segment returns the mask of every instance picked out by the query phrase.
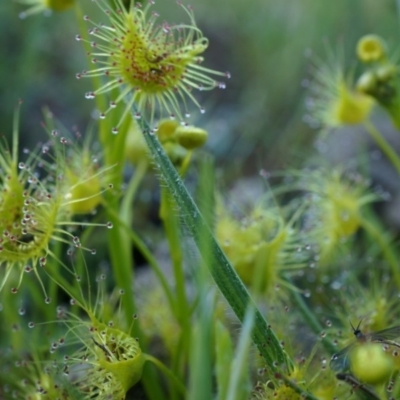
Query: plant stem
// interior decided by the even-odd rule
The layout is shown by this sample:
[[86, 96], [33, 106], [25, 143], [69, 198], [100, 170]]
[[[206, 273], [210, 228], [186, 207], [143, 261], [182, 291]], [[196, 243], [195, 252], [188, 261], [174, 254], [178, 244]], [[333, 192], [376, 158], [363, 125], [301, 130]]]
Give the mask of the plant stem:
[[185, 290], [185, 278], [183, 268], [183, 258], [181, 246], [181, 239], [179, 229], [179, 223], [174, 206], [174, 202], [168, 190], [162, 187], [161, 190], [161, 196], [160, 217], [163, 222], [164, 228], [169, 245], [170, 255], [172, 263], [175, 282], [176, 297], [174, 313], [182, 329], [181, 332], [182, 346], [179, 352], [175, 352], [173, 366], [174, 364], [174, 371], [183, 373], [186, 356], [189, 350], [191, 333], [190, 316], [190, 311], [189, 304]]
[[393, 166], [396, 170], [400, 177], [400, 158], [390, 145], [386, 140], [379, 130], [371, 123], [368, 119], [364, 124], [365, 128], [376, 143], [389, 160]]
[[[308, 324], [315, 334], [319, 336], [324, 330], [322, 326], [316, 317], [310, 309], [302, 296], [299, 292], [295, 290], [291, 290], [291, 295], [293, 299], [293, 303], [297, 306], [304, 319]], [[322, 343], [327, 351], [331, 354], [337, 352], [337, 347], [326, 337], [322, 337]], [[291, 280], [286, 276], [282, 278], [290, 285], [288, 286], [293, 286]]]
[[186, 389], [184, 385], [175, 374], [174, 374], [160, 361], [156, 358], [148, 354], [144, 354], [144, 356], [146, 360], [151, 362], [158, 368], [173, 382], [175, 386], [182, 395], [186, 395]]
[[368, 218], [361, 218], [361, 225], [371, 237], [372, 239], [376, 241], [382, 252], [382, 254], [388, 263], [393, 275], [395, 281], [398, 288], [400, 289], [400, 274], [398, 256], [393, 250], [385, 236], [385, 234], [378, 229]]

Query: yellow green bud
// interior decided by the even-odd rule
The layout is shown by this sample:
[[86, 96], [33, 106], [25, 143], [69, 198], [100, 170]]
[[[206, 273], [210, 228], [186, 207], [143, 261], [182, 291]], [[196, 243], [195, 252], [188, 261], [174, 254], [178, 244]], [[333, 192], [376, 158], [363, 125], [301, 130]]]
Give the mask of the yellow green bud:
[[203, 146], [206, 142], [208, 137], [208, 133], [206, 130], [193, 126], [181, 126], [176, 129], [175, 134], [176, 140], [177, 138], [178, 143], [188, 150], [192, 150], [199, 147]]
[[356, 87], [358, 91], [365, 94], [369, 94], [373, 93], [376, 89], [377, 85], [377, 79], [376, 75], [372, 72], [371, 71], [367, 71], [360, 76], [357, 82]]
[[382, 344], [376, 343], [368, 343], [356, 347], [351, 353], [350, 358], [351, 371], [357, 379], [364, 383], [371, 384], [377, 384], [384, 383], [391, 375], [394, 369], [394, 362], [392, 356], [383, 349]]
[[179, 123], [175, 120], [171, 120], [165, 119], [161, 121], [157, 131], [157, 135], [161, 143], [164, 143], [173, 139], [174, 134], [176, 130], [179, 126]]
[[387, 64], [380, 66], [376, 71], [376, 75], [379, 81], [382, 82], [386, 82], [394, 78], [398, 73], [398, 69], [395, 65], [391, 64]]
[[386, 47], [384, 41], [380, 37], [376, 35], [371, 34], [364, 36], [358, 41], [356, 51], [358, 57], [361, 61], [366, 63], [371, 62], [383, 60], [386, 55]]

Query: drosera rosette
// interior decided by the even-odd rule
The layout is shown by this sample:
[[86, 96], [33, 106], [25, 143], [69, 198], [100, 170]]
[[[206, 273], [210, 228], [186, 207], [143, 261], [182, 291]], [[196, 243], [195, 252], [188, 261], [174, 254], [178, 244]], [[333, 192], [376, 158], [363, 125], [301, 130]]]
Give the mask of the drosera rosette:
[[[222, 73], [202, 66], [203, 59], [201, 55], [208, 46], [208, 41], [197, 26], [192, 9], [178, 2], [188, 18], [188, 22], [174, 25], [164, 22], [159, 22], [159, 15], [151, 9], [155, 1], [151, 0], [145, 6], [132, 2], [127, 10], [121, 0], [113, 0], [116, 9], [111, 8], [102, 0], [95, 1], [108, 17], [109, 25], [92, 21], [88, 15], [84, 17], [92, 26], [89, 31], [94, 40], [89, 42], [93, 50], [88, 55], [97, 68], [77, 74], [77, 78], [105, 76], [111, 80], [95, 90], [86, 94], [86, 98], [93, 98], [98, 95], [120, 89], [120, 94], [110, 104], [108, 109], [101, 111], [100, 117], [105, 118], [106, 114], [122, 101], [126, 101], [125, 109], [112, 132], [117, 133], [120, 125], [134, 105], [137, 110], [136, 118], [140, 118], [143, 112], [147, 116], [152, 128], [154, 119], [165, 116], [182, 121], [190, 116], [187, 104], [189, 99], [201, 112], [205, 112], [192, 93], [192, 89], [209, 90], [217, 87], [225, 89], [225, 83], [212, 79], [212, 75], [229, 78], [229, 73]], [[83, 40], [82, 36], [78, 35], [76, 40]]]
[[76, 0], [17, 0], [22, 4], [29, 6], [29, 8], [19, 14], [20, 18], [25, 18], [31, 15], [36, 14], [43, 13], [47, 15], [51, 14], [53, 11], [58, 12], [66, 11], [74, 6]]
[[248, 211], [241, 214], [230, 211], [221, 200], [217, 206], [217, 212], [215, 226], [216, 237], [221, 247], [231, 262], [238, 274], [246, 285], [250, 285], [254, 282], [256, 271], [260, 271], [260, 288], [266, 293], [270, 293], [273, 288], [278, 290], [280, 286], [287, 286], [286, 280], [281, 279], [281, 274], [287, 274], [296, 273], [307, 265], [308, 260], [305, 254], [297, 250], [303, 244], [297, 233], [297, 227], [302, 211], [301, 207], [294, 212], [288, 207], [281, 207], [268, 197], [258, 203], [252, 205]]
[[127, 327], [120, 301], [123, 294], [122, 290], [115, 291], [110, 295], [105, 295], [105, 275], [101, 275], [97, 280], [98, 290], [94, 306], [90, 304], [90, 298], [84, 299], [82, 295], [71, 299], [70, 307], [62, 306], [57, 307], [57, 321], [48, 321], [40, 323], [29, 322], [29, 328], [39, 329], [50, 324], [57, 324], [64, 328], [60, 337], [53, 341], [50, 347], [50, 352], [59, 355], [58, 367], [62, 376], [67, 377], [70, 384], [78, 394], [80, 399], [124, 399], [128, 390], [140, 380], [146, 358], [142, 352], [137, 339], [131, 336], [131, 332], [136, 315], [132, 317], [132, 323]]
[[[179, 170], [183, 174], [190, 162], [194, 150], [201, 148], [206, 143], [208, 136], [208, 132], [200, 127], [189, 125], [182, 126], [176, 120], [164, 119], [160, 121], [156, 134], [167, 155], [171, 161]], [[137, 166], [143, 162], [147, 165], [151, 165], [151, 157], [147, 145], [137, 121], [133, 120], [127, 135], [125, 146], [125, 156], [133, 165]]]
[[359, 173], [346, 171], [339, 167], [329, 169], [325, 167], [316, 168], [292, 173], [298, 176], [298, 180], [290, 185], [293, 190], [298, 189], [304, 191], [305, 196], [308, 200], [308, 208], [304, 215], [303, 225], [302, 229], [304, 234], [308, 236], [309, 244], [316, 255], [315, 263], [319, 265], [326, 265], [332, 262], [336, 256], [341, 254], [340, 250], [349, 239], [364, 225], [363, 208], [380, 197], [369, 188], [369, 181]]
[[[115, 288], [111, 293], [106, 293], [106, 277], [104, 273], [97, 278], [97, 293], [93, 305], [89, 289], [87, 296], [82, 293], [70, 299], [70, 306], [57, 306], [57, 320], [38, 323], [31, 322], [27, 325], [33, 329], [39, 329], [50, 324], [56, 324], [64, 328], [61, 333], [57, 330], [57, 336], [50, 346], [50, 352], [58, 357], [57, 365], [62, 376], [67, 377], [69, 383], [77, 394], [78, 399], [89, 399], [96, 398], [100, 400], [119, 399], [124, 399], [129, 389], [136, 385], [141, 378], [144, 365], [146, 361], [150, 361], [162, 370], [173, 382], [181, 392], [185, 391], [182, 384], [161, 362], [151, 355], [143, 353], [138, 338], [132, 337], [132, 330], [138, 315], [132, 315], [132, 321], [126, 321], [123, 303], [124, 290]], [[65, 292], [70, 293], [67, 287]]]
[[[0, 284], [1, 291], [8, 280], [13, 274], [13, 282], [18, 275], [16, 286], [10, 290], [16, 293], [23, 279], [24, 274], [34, 271], [41, 285], [46, 297], [46, 302], [51, 301], [47, 297], [45, 289], [37, 267], [45, 267], [48, 255], [56, 258], [51, 249], [51, 243], [57, 241], [83, 249], [79, 237], [72, 233], [79, 226], [103, 226], [111, 227], [111, 225], [86, 222], [75, 222], [72, 218], [72, 205], [88, 201], [87, 195], [80, 199], [69, 195], [82, 181], [72, 184], [65, 178], [67, 171], [67, 164], [63, 151], [56, 149], [52, 155], [51, 148], [64, 147], [69, 143], [65, 137], [58, 137], [57, 131], [52, 132], [52, 140], [41, 146], [35, 151], [24, 150], [27, 158], [23, 161], [18, 159], [18, 112], [14, 124], [12, 151], [5, 145], [0, 145], [0, 165], [2, 172], [0, 179], [1, 193], [0, 200], [0, 262], [4, 271]], [[51, 273], [47, 266], [44, 270]]]
[[312, 126], [320, 128], [325, 132], [333, 128], [337, 128], [346, 125], [354, 125], [363, 123], [368, 119], [375, 103], [373, 97], [357, 89], [353, 73], [345, 73], [344, 63], [341, 55], [333, 54], [325, 63], [321, 60], [317, 60], [315, 64], [315, 69], [309, 87], [309, 96], [306, 103], [308, 111], [308, 115], [305, 118]]
[[[59, 156], [63, 161], [63, 168], [66, 191], [64, 198], [68, 205], [70, 215], [92, 214], [96, 213], [97, 208], [103, 204], [103, 193], [113, 189], [113, 176], [115, 172], [115, 166], [106, 167], [102, 166], [102, 154], [95, 150], [95, 144], [92, 137], [94, 132], [88, 131], [82, 141], [82, 134], [76, 129], [73, 138], [68, 131], [62, 138], [59, 130], [54, 129], [49, 132], [53, 137], [59, 137], [63, 145], [62, 152]], [[56, 151], [61, 152], [57, 148]]]

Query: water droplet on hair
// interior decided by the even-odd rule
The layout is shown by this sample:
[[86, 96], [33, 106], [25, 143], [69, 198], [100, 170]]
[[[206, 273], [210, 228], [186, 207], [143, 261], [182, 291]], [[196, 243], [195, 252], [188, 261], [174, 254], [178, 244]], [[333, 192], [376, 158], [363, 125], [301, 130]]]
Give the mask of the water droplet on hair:
[[11, 292], [12, 294], [16, 294], [18, 291], [18, 289], [14, 287], [15, 288], [11, 288]]
[[22, 162], [21, 161], [18, 165], [19, 169], [23, 170], [24, 168], [25, 170], [25, 164]]
[[205, 113], [205, 109], [202, 107], [200, 107], [200, 113], [203, 114]]
[[46, 297], [45, 299], [45, 303], [48, 304], [52, 303], [51, 302], [51, 298], [50, 297]]
[[114, 127], [113, 127], [111, 131], [113, 134], [117, 134], [118, 132], [118, 128]]
[[33, 322], [29, 322], [28, 325], [29, 328], [34, 328], [35, 327], [35, 323]]
[[228, 71], [225, 72], [225, 77], [228, 79], [232, 78], [231, 77], [231, 73]]
[[94, 255], [97, 253], [96, 249], [91, 249], [90, 252], [93, 256]]
[[107, 224], [106, 225], [108, 229], [112, 229], [113, 227], [113, 223], [111, 222], [107, 222]]
[[140, 120], [141, 118], [141, 114], [138, 112], [137, 111], [134, 115], [134, 117], [136, 120]]
[[23, 316], [24, 315], [25, 315], [26, 312], [25, 308], [21, 307], [21, 309], [20, 307], [18, 311], [19, 315]]

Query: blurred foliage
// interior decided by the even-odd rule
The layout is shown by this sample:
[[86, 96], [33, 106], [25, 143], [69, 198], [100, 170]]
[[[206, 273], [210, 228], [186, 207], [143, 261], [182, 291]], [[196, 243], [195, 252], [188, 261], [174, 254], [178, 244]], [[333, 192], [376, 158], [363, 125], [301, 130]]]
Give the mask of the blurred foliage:
[[[216, 92], [206, 107], [207, 114], [199, 120], [194, 118], [195, 124], [205, 124], [210, 133], [209, 147], [224, 164], [229, 166], [233, 178], [240, 169], [254, 174], [259, 168], [283, 167], [286, 163], [293, 164], [293, 156], [303, 154], [315, 133], [302, 122], [306, 90], [302, 85], [311, 72], [312, 58], [306, 56], [312, 52], [325, 59], [328, 49], [343, 49], [345, 54], [352, 55], [355, 41], [362, 35], [373, 32], [387, 38], [389, 44], [394, 42], [399, 31], [398, 16], [395, 2], [391, 0], [340, 0], [333, 2], [314, 0], [284, 2], [265, 0], [247, 2], [240, 0], [192, 1], [198, 23], [211, 42], [207, 55], [209, 66], [218, 70], [228, 69], [232, 75], [225, 92]], [[0, 28], [3, 41], [0, 50], [0, 67], [1, 133], [6, 134], [11, 131], [11, 115], [18, 98], [22, 98], [25, 103], [21, 130], [24, 144], [34, 144], [43, 133], [40, 126], [42, 106], [47, 105], [61, 121], [77, 124], [82, 131], [88, 123], [88, 116], [93, 110], [94, 104], [84, 98], [84, 93], [90, 89], [90, 82], [75, 79], [75, 73], [88, 67], [83, 48], [73, 39], [79, 30], [72, 10], [49, 17], [38, 15], [22, 20], [17, 17], [25, 7], [13, 1], [2, 1], [0, 5]], [[165, 19], [178, 22], [186, 16], [178, 12], [173, 1], [158, 1], [156, 6]], [[83, 8], [88, 5], [82, 0]]]

